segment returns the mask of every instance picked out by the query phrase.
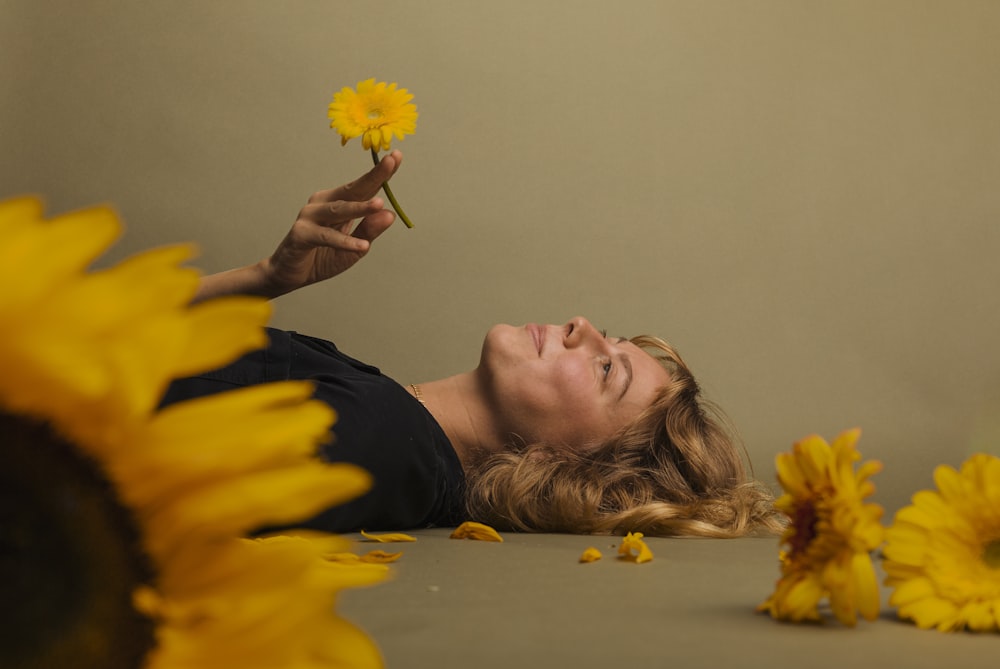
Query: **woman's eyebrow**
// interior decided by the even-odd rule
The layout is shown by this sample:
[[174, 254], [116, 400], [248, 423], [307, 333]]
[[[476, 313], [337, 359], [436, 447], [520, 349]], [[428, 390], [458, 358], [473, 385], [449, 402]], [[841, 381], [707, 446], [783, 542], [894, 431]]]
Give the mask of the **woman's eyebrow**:
[[621, 353], [618, 357], [620, 364], [624, 370], [625, 378], [618, 400], [620, 402], [627, 392], [632, 382], [633, 376], [633, 371], [632, 364], [627, 354]]

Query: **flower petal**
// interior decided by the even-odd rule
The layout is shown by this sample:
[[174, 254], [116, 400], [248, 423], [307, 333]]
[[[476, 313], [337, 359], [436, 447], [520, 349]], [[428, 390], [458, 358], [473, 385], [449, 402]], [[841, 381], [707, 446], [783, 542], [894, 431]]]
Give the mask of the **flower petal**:
[[402, 533], [371, 534], [363, 530], [360, 533], [366, 540], [379, 543], [400, 542], [414, 542], [418, 540], [410, 535]]
[[468, 539], [497, 542], [503, 542], [503, 539], [495, 529], [487, 525], [472, 521], [466, 521], [461, 524], [451, 533], [450, 538], [455, 539]]

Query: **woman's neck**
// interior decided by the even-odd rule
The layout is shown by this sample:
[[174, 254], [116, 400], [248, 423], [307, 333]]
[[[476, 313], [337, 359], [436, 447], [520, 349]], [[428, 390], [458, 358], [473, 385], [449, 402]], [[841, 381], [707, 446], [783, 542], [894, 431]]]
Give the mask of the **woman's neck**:
[[475, 372], [468, 372], [438, 380], [422, 383], [407, 388], [410, 393], [418, 398], [439, 424], [450, 441], [463, 466], [467, 470], [479, 457], [502, 449], [503, 443], [497, 436], [497, 430], [486, 398]]

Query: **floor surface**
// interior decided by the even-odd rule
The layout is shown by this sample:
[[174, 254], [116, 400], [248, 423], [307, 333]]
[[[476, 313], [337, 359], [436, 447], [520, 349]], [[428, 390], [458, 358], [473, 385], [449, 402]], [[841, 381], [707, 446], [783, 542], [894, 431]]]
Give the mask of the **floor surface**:
[[[887, 604], [888, 593], [882, 590], [883, 616], [849, 629], [832, 620], [822, 625], [783, 625], [753, 610], [771, 592], [778, 570], [775, 538], [727, 539], [647, 539], [655, 558], [640, 565], [616, 560], [618, 538], [504, 533], [504, 543], [448, 539], [449, 531], [436, 529], [409, 533], [418, 538], [416, 543], [377, 544], [358, 542], [356, 553], [378, 548], [403, 552], [392, 580], [369, 589], [344, 592], [337, 610], [367, 631], [382, 649], [389, 669], [539, 667], [585, 669], [782, 667], [856, 669], [869, 667], [919, 669], [1000, 668], [1000, 635], [948, 634], [921, 630], [897, 620]], [[604, 558], [584, 565], [577, 560], [587, 546], [599, 548]]]

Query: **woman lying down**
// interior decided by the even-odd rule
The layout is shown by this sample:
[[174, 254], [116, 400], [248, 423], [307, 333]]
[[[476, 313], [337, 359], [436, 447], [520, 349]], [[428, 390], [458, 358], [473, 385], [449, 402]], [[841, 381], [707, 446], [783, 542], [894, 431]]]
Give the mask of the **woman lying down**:
[[[338, 412], [331, 439], [319, 452], [325, 460], [357, 464], [373, 474], [374, 487], [363, 497], [323, 512], [304, 525], [333, 532], [449, 526], [471, 519], [507, 530], [574, 533], [626, 533], [731, 537], [776, 528], [769, 490], [750, 478], [740, 450], [702, 396], [691, 372], [670, 344], [654, 336], [610, 337], [581, 316], [559, 325], [494, 326], [486, 334], [477, 368], [447, 378], [403, 385], [339, 351], [333, 343], [292, 332], [269, 329], [269, 345], [215, 372], [175, 381], [163, 402], [167, 404], [251, 384], [293, 379], [313, 381], [316, 396]], [[344, 272], [369, 252], [372, 243], [396, 218], [374, 194], [397, 170], [403, 156], [395, 150], [352, 184], [314, 194], [274, 253], [256, 264], [204, 277], [197, 300], [231, 294], [259, 295], [273, 298]]]

